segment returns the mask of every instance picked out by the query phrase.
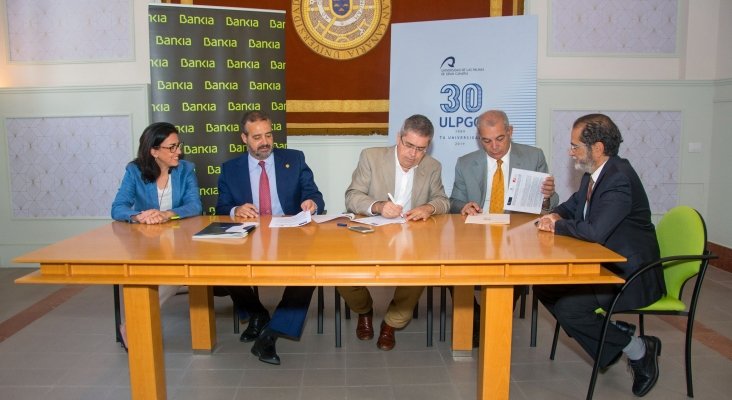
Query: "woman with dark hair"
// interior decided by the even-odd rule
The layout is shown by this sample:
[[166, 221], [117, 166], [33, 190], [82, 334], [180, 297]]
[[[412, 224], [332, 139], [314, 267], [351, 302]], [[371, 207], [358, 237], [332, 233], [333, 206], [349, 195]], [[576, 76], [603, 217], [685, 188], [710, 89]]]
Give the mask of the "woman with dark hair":
[[[111, 215], [114, 220], [144, 224], [162, 224], [173, 218], [184, 218], [202, 214], [202, 206], [199, 194], [199, 189], [193, 163], [180, 159], [182, 152], [178, 131], [174, 125], [166, 122], [158, 122], [150, 125], [144, 130], [140, 138], [137, 157], [127, 165], [125, 174], [112, 205]], [[161, 305], [178, 291], [178, 286], [160, 285], [159, 290], [159, 299]], [[123, 322], [119, 328], [125, 350], [127, 346], [125, 325]]]
[[165, 122], [156, 122], [147, 127], [140, 138], [137, 158], [128, 164], [118, 192], [112, 205], [112, 219], [134, 223], [155, 224], [164, 223], [174, 217], [183, 218], [202, 214], [202, 206], [199, 195], [199, 190], [193, 163], [180, 159], [182, 150], [177, 128], [173, 125]]

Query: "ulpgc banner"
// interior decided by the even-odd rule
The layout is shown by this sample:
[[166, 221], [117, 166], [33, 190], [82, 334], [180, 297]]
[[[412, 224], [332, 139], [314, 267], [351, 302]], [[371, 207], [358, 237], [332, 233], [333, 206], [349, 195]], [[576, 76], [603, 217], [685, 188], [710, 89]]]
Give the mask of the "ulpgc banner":
[[187, 7], [171, 5], [149, 5], [151, 73], [151, 96], [152, 120], [170, 122], [178, 127], [186, 159], [196, 164], [201, 197], [205, 212], [213, 215], [217, 194], [217, 182], [222, 163], [247, 151], [240, 138], [241, 129], [240, 122], [244, 112], [255, 110], [264, 111], [270, 114], [273, 120], [274, 146], [286, 147], [285, 116], [285, 63], [284, 59], [285, 15], [283, 11], [222, 8]]
[[413, 114], [424, 114], [434, 123], [436, 133], [429, 153], [441, 162], [443, 167], [443, 182], [447, 194], [451, 193], [454, 180], [454, 169], [457, 158], [479, 148], [474, 121], [479, 114], [490, 109], [500, 109], [506, 112], [514, 128], [513, 141], [531, 145], [535, 144], [536, 109], [537, 20], [537, 16], [518, 16], [392, 24], [389, 136], [393, 143], [404, 119]]

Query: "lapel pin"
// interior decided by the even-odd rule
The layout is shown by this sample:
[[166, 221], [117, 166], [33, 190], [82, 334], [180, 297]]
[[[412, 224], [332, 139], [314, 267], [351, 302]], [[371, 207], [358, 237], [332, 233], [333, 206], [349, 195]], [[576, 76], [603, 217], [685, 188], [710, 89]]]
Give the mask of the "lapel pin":
[[285, 166], [285, 168], [290, 168], [290, 167], [289, 163], [286, 163]]

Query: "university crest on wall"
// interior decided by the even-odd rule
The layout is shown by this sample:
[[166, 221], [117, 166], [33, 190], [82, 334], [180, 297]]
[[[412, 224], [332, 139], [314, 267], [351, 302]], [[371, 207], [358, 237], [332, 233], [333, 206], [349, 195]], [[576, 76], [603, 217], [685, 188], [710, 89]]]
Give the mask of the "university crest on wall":
[[292, 18], [296, 32], [306, 45], [315, 52], [325, 57], [338, 60], [352, 59], [367, 53], [379, 43], [388, 29], [391, 15], [391, 0], [292, 0]]

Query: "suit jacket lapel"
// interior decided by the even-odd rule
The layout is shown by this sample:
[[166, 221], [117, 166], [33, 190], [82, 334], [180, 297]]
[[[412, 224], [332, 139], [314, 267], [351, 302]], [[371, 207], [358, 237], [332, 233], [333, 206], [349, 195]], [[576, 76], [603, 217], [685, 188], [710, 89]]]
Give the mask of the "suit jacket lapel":
[[[422, 202], [417, 199], [429, 198], [422, 193], [426, 190], [428, 190], [427, 185], [427, 172], [424, 166], [420, 165], [414, 170], [414, 175], [412, 191], [411, 198], [411, 203], [412, 208], [419, 206]], [[425, 158], [427, 157], [425, 154]]]
[[479, 157], [473, 161], [478, 165], [475, 170], [479, 171], [479, 185], [481, 196], [479, 206], [482, 207], [486, 200], [487, 196], [487, 182], [488, 166], [487, 155], [481, 148]]
[[382, 169], [382, 180], [384, 183], [386, 188], [386, 192], [394, 195], [395, 187], [395, 170], [396, 166], [395, 157], [396, 146], [391, 146], [388, 150], [385, 155], [383, 162], [386, 167]]
[[146, 184], [146, 193], [148, 200], [149, 198], [153, 207], [153, 208], [160, 209], [159, 199], [157, 189], [157, 185], [156, 181], [153, 181], [153, 182]]
[[182, 178], [181, 180], [182, 175], [180, 172], [180, 166], [173, 168], [170, 172], [170, 177], [172, 204], [172, 208], [175, 208], [175, 205], [178, 204], [182, 186]]
[[248, 158], [248, 154], [243, 155], [245, 156], [239, 158], [238, 162], [240, 167], [238, 168], [241, 172], [241, 176], [238, 178], [242, 180], [241, 186], [237, 184], [232, 186], [235, 187], [240, 188], [242, 196], [240, 196], [244, 199], [244, 203], [253, 203], [253, 195], [251, 191], [251, 183], [249, 171]]

